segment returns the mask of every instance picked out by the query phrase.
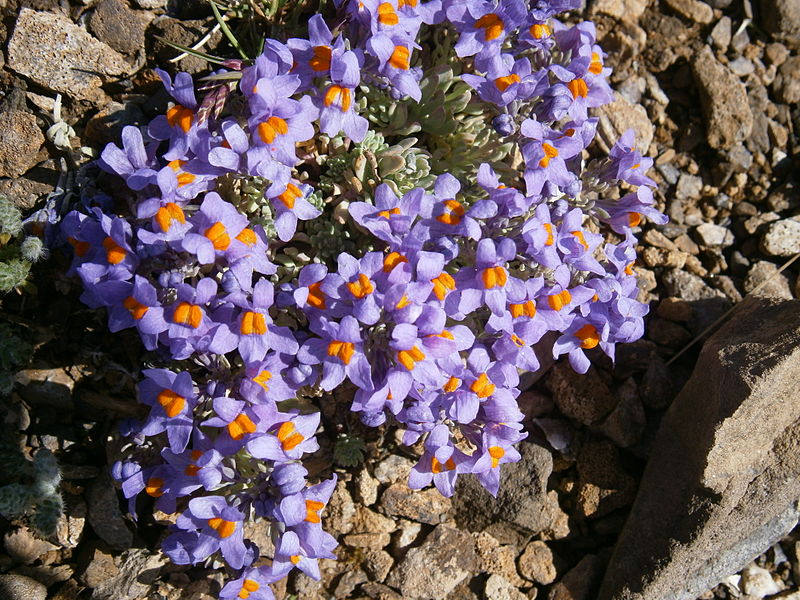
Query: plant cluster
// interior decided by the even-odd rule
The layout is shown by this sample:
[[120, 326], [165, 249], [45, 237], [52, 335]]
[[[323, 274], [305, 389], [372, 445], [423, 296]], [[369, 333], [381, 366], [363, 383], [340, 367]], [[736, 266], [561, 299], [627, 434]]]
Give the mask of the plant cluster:
[[0, 293], [6, 293], [27, 284], [27, 280], [32, 264], [46, 256], [46, 249], [42, 240], [34, 235], [24, 235], [22, 216], [20, 212], [5, 195], [0, 194]]
[[[130, 191], [127, 210], [95, 209], [67, 214], [60, 229], [75, 251], [71, 272], [81, 277], [86, 305], [107, 308], [110, 331], [135, 327], [145, 347], [167, 361], [192, 361], [201, 368], [145, 369], [138, 398], [151, 409], [145, 422], [129, 423], [126, 431], [139, 446], [166, 440], [158, 464], [132, 459], [115, 464], [114, 473], [135, 513], [135, 498], [144, 491], [164, 513], [181, 511], [162, 547], [176, 564], [195, 564], [219, 553], [231, 571], [220, 598], [272, 598], [267, 585], [296, 568], [318, 578], [317, 558], [332, 557], [336, 541], [322, 529], [320, 516], [334, 489], [336, 477], [309, 487], [301, 457], [316, 450], [319, 413], [287, 408], [286, 400], [333, 390], [349, 379], [357, 388], [351, 407], [367, 425], [400, 424], [405, 444], [420, 444], [423, 453], [408, 478], [412, 489], [434, 484], [444, 495], [452, 495], [458, 475], [473, 474], [493, 495], [498, 490], [500, 465], [520, 459], [513, 445], [525, 437], [517, 404], [520, 371], [540, 368], [533, 346], [551, 331], [558, 335], [550, 351], [584, 372], [590, 367], [586, 352], [598, 347], [613, 359], [615, 344], [640, 338], [647, 306], [638, 303], [633, 229], [646, 217], [660, 223], [665, 218], [653, 208], [652, 182], [645, 174], [653, 162], [634, 149], [631, 133], [622, 137], [607, 157], [585, 162], [597, 123], [587, 112], [611, 100], [607, 68], [591, 22], [567, 27], [552, 16], [580, 4], [574, 0], [433, 0], [340, 1], [332, 18], [310, 17], [307, 38], [267, 39], [257, 59], [227, 59], [198, 87], [189, 75], [158, 72], [175, 103], [145, 129], [125, 127], [121, 146], [109, 145], [102, 153], [99, 166], [123, 179]], [[244, 535], [244, 523], [254, 517], [268, 520], [276, 549], [270, 566], [251, 567], [260, 552]]]

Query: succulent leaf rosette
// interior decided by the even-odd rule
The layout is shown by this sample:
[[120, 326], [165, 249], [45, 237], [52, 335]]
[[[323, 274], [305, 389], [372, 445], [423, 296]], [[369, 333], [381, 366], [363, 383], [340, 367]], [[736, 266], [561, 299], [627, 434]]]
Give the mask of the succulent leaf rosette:
[[[145, 128], [125, 127], [120, 146], [111, 144], [101, 153], [100, 168], [123, 179], [130, 191], [127, 209], [73, 211], [61, 222], [61, 233], [74, 249], [73, 271], [81, 280], [87, 305], [107, 308], [111, 331], [134, 327], [163, 363], [144, 371], [138, 394], [150, 416], [125, 428], [136, 444], [161, 449], [158, 462], [133, 455], [113, 468], [133, 511], [138, 494], [150, 495], [158, 509], [178, 515], [162, 547], [176, 564], [195, 564], [214, 556], [227, 565], [229, 578], [220, 598], [272, 598], [268, 585], [295, 569], [319, 578], [318, 558], [334, 558], [335, 539], [323, 530], [321, 517], [337, 479], [308, 485], [302, 456], [316, 451], [320, 415], [286, 401], [336, 389], [348, 380], [356, 389], [351, 408], [369, 426], [392, 423], [402, 428], [404, 444], [419, 444], [421, 456], [408, 478], [412, 489], [431, 485], [452, 496], [458, 476], [473, 475], [495, 495], [501, 466], [521, 458], [513, 445], [526, 437], [517, 401], [521, 372], [538, 370], [541, 352], [564, 356], [579, 373], [589, 369], [588, 351], [597, 348], [613, 359], [615, 344], [640, 338], [647, 306], [637, 301], [634, 230], [645, 218], [661, 224], [666, 218], [654, 208], [649, 158], [641, 156], [627, 132], [605, 157], [588, 158], [597, 123], [590, 110], [613, 100], [593, 23], [562, 24], [553, 15], [579, 6], [578, 0], [366, 0], [341, 2], [307, 21], [307, 36], [267, 40], [254, 60], [232, 59], [201, 81], [157, 71], [174, 103]], [[243, 535], [246, 520], [268, 520], [275, 548], [270, 566], [252, 567], [261, 551]]]

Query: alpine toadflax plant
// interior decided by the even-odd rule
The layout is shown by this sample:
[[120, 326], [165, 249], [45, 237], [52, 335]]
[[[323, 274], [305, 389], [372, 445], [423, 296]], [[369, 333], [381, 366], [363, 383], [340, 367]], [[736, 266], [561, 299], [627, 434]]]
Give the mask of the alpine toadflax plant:
[[[644, 220], [666, 221], [653, 206], [651, 160], [640, 155], [629, 132], [604, 157], [587, 160], [597, 123], [590, 110], [613, 99], [592, 23], [564, 26], [553, 15], [578, 6], [577, 0], [389, 0], [340, 1], [333, 14], [311, 16], [306, 37], [267, 40], [255, 60], [231, 59], [198, 86], [189, 74], [158, 72], [174, 103], [145, 128], [125, 127], [121, 142], [102, 151], [99, 167], [125, 181], [127, 205], [71, 212], [60, 230], [75, 252], [71, 271], [81, 279], [87, 305], [106, 308], [111, 331], [134, 327], [161, 364], [143, 371], [138, 398], [150, 408], [146, 420], [125, 426], [135, 445], [161, 449], [158, 462], [134, 454], [113, 468], [134, 513], [136, 497], [144, 492], [165, 513], [178, 513], [162, 548], [177, 564], [195, 564], [213, 557], [227, 564], [228, 579], [220, 598], [272, 598], [268, 585], [295, 569], [319, 578], [318, 558], [333, 557], [334, 538], [322, 530], [321, 516], [335, 486], [335, 478], [308, 486], [302, 458], [318, 449], [319, 413], [287, 408], [287, 400], [334, 390], [348, 380], [357, 388], [351, 407], [367, 425], [398, 424], [408, 445], [420, 443], [421, 457], [408, 478], [412, 489], [432, 484], [449, 497], [460, 475], [473, 474], [495, 495], [502, 464], [520, 460], [514, 444], [524, 438], [518, 405], [520, 372], [539, 369], [538, 351], [566, 357], [577, 371], [585, 372], [595, 347], [614, 359], [615, 344], [640, 338], [647, 306], [637, 301], [634, 230]], [[268, 521], [275, 548], [270, 566], [252, 566], [260, 551], [243, 533], [251, 518]]]

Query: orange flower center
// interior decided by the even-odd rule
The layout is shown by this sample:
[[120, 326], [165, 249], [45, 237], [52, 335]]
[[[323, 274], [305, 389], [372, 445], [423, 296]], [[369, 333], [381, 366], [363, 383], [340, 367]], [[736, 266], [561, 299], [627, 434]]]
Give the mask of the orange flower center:
[[304, 441], [304, 436], [297, 431], [294, 423], [289, 421], [281, 424], [278, 430], [277, 435], [278, 438], [284, 451], [289, 451]]
[[354, 353], [354, 343], [335, 340], [329, 343], [327, 351], [328, 356], [335, 356], [341, 360], [346, 365], [348, 365]]
[[413, 346], [410, 350], [402, 350], [397, 353], [397, 359], [399, 363], [403, 365], [406, 369], [410, 371], [414, 369], [416, 363], [425, 359], [425, 355], [417, 346]]
[[504, 24], [501, 18], [496, 13], [489, 13], [477, 20], [475, 24], [475, 28], [484, 28], [484, 33], [485, 41], [491, 41], [501, 36], [504, 29]]
[[216, 531], [220, 538], [227, 538], [235, 532], [236, 528], [236, 522], [228, 521], [218, 517], [210, 519], [207, 521], [210, 527]]

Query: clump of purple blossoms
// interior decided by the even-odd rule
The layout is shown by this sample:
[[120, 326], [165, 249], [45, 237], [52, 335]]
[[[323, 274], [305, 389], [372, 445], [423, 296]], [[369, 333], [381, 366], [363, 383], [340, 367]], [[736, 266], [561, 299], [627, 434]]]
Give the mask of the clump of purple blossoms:
[[[87, 305], [107, 308], [110, 330], [137, 328], [145, 348], [156, 352], [162, 367], [143, 370], [138, 399], [150, 408], [146, 420], [125, 426], [137, 446], [153, 435], [161, 445], [160, 460], [132, 458], [115, 464], [114, 473], [135, 514], [135, 499], [144, 491], [164, 513], [179, 513], [162, 547], [177, 564], [196, 564], [214, 556], [227, 563], [229, 578], [219, 598], [273, 598], [268, 586], [296, 568], [318, 579], [318, 558], [332, 558], [336, 540], [322, 530], [321, 517], [337, 478], [309, 486], [301, 460], [318, 449], [319, 413], [289, 408], [286, 402], [315, 389], [329, 392], [349, 380], [357, 389], [351, 407], [367, 425], [397, 424], [407, 445], [419, 444], [421, 455], [408, 480], [413, 489], [433, 484], [443, 495], [453, 495], [458, 476], [472, 474], [493, 494], [497, 494], [501, 464], [520, 460], [514, 445], [526, 437], [517, 401], [521, 372], [537, 370], [542, 352], [566, 357], [577, 372], [586, 372], [596, 347], [613, 360], [616, 344], [640, 338], [647, 306], [637, 300], [634, 229], [646, 218], [662, 224], [646, 173], [653, 162], [636, 151], [632, 134], [625, 134], [606, 157], [586, 163], [597, 122], [590, 110], [613, 100], [592, 23], [565, 26], [553, 14], [579, 6], [578, 0], [428, 0], [393, 0], [386, 2], [339, 1], [332, 28], [320, 14], [308, 20], [308, 37], [268, 41], [253, 61], [231, 61], [212, 81], [240, 82], [221, 106], [219, 88], [198, 102], [198, 86], [187, 73], [159, 74], [174, 102], [146, 128], [125, 127], [121, 147], [111, 144], [100, 154], [99, 167], [123, 180], [130, 192], [125, 210], [73, 212], [62, 221], [61, 234], [75, 251], [71, 271], [81, 279]], [[451, 52], [472, 70], [461, 76], [481, 102], [498, 139], [518, 147], [519, 165], [480, 164], [474, 180], [461, 180], [432, 166], [432, 184], [402, 193], [379, 180], [368, 195], [317, 194], [325, 147], [362, 143], [370, 127], [359, 99], [363, 85], [385, 91], [390, 102], [420, 102], [427, 65], [420, 55], [419, 32], [430, 27], [449, 28], [459, 36]], [[334, 218], [370, 242], [363, 249], [327, 260], [307, 248], [309, 222]], [[246, 521], [266, 519], [275, 545], [271, 566], [253, 566], [261, 551], [243, 535]], [[173, 367], [179, 359], [198, 365], [188, 370]]]

